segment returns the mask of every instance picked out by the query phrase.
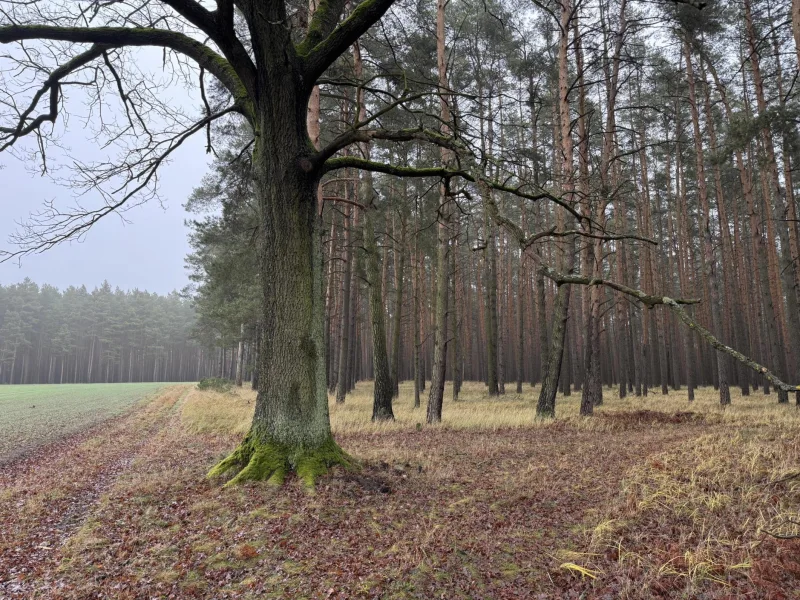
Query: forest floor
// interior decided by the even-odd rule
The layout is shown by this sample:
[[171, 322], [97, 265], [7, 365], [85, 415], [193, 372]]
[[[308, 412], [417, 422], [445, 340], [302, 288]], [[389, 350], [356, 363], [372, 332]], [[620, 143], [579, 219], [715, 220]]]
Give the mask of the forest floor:
[[394, 407], [398, 422], [381, 426], [369, 423], [371, 386], [362, 383], [344, 406], [331, 406], [332, 421], [338, 443], [362, 463], [359, 472], [336, 471], [321, 479], [313, 495], [292, 479], [279, 489], [256, 483], [226, 489], [204, 477], [207, 469], [234, 447], [249, 423], [255, 396], [250, 390], [224, 394], [197, 391], [192, 385], [170, 385], [146, 404], [87, 430], [40, 447], [0, 467], [0, 598], [631, 598], [800, 598], [800, 540], [775, 537], [797, 535], [800, 511], [800, 411], [757, 393], [745, 399], [734, 392], [733, 406], [721, 412], [711, 390], [701, 390], [695, 403], [687, 403], [684, 392], [620, 400], [608, 389], [605, 403], [591, 419], [576, 416], [580, 393], [558, 400], [558, 420], [534, 424], [532, 405], [537, 389], [489, 400], [481, 384], [466, 384], [460, 403], [453, 403], [447, 394], [443, 426], [424, 426], [424, 409], [413, 410], [410, 386], [404, 385]]

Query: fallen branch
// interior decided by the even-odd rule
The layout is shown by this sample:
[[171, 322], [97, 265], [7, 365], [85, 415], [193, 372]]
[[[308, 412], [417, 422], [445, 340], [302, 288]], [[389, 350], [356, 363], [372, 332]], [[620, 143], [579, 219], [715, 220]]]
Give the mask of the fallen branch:
[[800, 385], [791, 385], [784, 382], [765, 367], [748, 357], [719, 341], [713, 334], [703, 327], [695, 322], [678, 303], [676, 300], [664, 296], [663, 303], [678, 314], [679, 318], [690, 328], [695, 330], [704, 339], [716, 349], [732, 357], [739, 362], [762, 375], [770, 381], [774, 387], [787, 392], [800, 390]]
[[766, 484], [766, 487], [777, 485], [793, 479], [800, 478], [800, 471], [796, 472], [790, 473], [776, 480], [770, 482]]
[[643, 291], [601, 278], [590, 278], [574, 275], [560, 273], [549, 266], [541, 265], [542, 273], [558, 284], [602, 285], [636, 298], [650, 308], [659, 305], [664, 305], [676, 313], [681, 321], [717, 350], [726, 354], [768, 379], [775, 388], [788, 392], [800, 390], [800, 385], [795, 386], [784, 382], [764, 366], [731, 347], [723, 343], [709, 331], [694, 321], [690, 315], [684, 310], [683, 305], [697, 304], [701, 301], [697, 299], [675, 299], [665, 296], [656, 296], [647, 294]]

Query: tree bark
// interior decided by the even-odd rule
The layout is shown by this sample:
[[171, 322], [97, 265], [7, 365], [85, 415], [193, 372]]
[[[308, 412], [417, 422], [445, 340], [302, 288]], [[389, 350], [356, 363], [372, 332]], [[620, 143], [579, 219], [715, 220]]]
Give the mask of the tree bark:
[[237, 387], [242, 387], [243, 383], [244, 359], [244, 340], [245, 326], [243, 322], [240, 326], [240, 333], [237, 354], [237, 358], [235, 382]]
[[516, 300], [517, 332], [516, 341], [517, 341], [516, 358], [516, 393], [521, 395], [523, 390], [524, 368], [524, 344], [525, 338], [524, 301], [524, 297], [526, 290], [525, 281], [523, 275], [523, 269], [524, 251], [520, 251], [517, 265]]
[[[257, 79], [261, 90], [269, 90], [269, 99], [253, 98], [255, 138], [252, 159], [255, 195], [261, 219], [258, 243], [263, 320], [259, 370], [259, 389], [251, 428], [241, 445], [210, 471], [209, 476], [219, 475], [233, 469], [238, 472], [227, 484], [250, 479], [281, 483], [289, 472], [296, 472], [307, 486], [313, 486], [317, 477], [335, 464], [349, 464], [349, 459], [333, 440], [328, 411], [326, 349], [324, 345], [325, 309], [322, 240], [323, 233], [317, 173], [304, 168], [314, 148], [309, 138], [308, 123], [309, 90], [302, 78], [302, 67], [285, 52], [293, 43], [289, 29], [270, 27], [270, 35], [259, 38]], [[251, 18], [283, 23], [286, 17], [283, 3], [271, 3], [261, 7], [261, 12]]]
[[[370, 315], [372, 337], [374, 382], [373, 408], [372, 421], [393, 420], [392, 401], [392, 383], [386, 346], [385, 313], [382, 290], [382, 277], [379, 260], [378, 248], [374, 230], [374, 208], [368, 206], [364, 216], [364, 243]], [[363, 201], [372, 196], [370, 173], [365, 173], [362, 182], [365, 192], [359, 196]]]
[[[484, 197], [484, 206], [486, 237], [485, 241], [486, 247], [484, 251], [484, 272], [486, 316], [485, 323], [487, 377], [488, 393], [490, 397], [499, 395], [498, 366], [498, 339], [497, 276], [496, 244], [495, 225], [492, 219], [486, 214], [488, 198]], [[482, 195], [487, 196], [493, 192], [487, 186], [482, 186]]]
[[406, 254], [406, 235], [407, 221], [404, 213], [401, 218], [399, 241], [395, 246], [394, 256], [395, 274], [395, 289], [396, 293], [395, 310], [393, 317], [391, 368], [392, 395], [394, 399], [399, 396], [400, 362], [401, 342], [402, 311], [404, 287], [404, 277]]
[[[710, 210], [705, 173], [703, 142], [701, 135], [694, 72], [692, 62], [691, 41], [687, 34], [684, 40], [684, 53], [686, 64], [686, 71], [689, 93], [689, 101], [693, 127], [696, 162], [698, 194], [698, 199], [701, 212], [701, 232], [706, 284], [709, 288], [712, 327], [717, 335], [721, 335], [722, 327], [721, 302], [719, 279], [716, 266], [717, 262], [714, 254], [711, 227]], [[728, 358], [721, 353], [717, 353], [717, 373], [720, 404], [725, 407], [730, 404], [731, 400], [728, 382]]]
[[450, 327], [452, 331], [451, 337], [453, 346], [451, 355], [452, 357], [452, 395], [453, 401], [458, 401], [461, 387], [462, 375], [462, 349], [459, 336], [460, 330], [458, 299], [458, 284], [460, 280], [458, 276], [458, 221], [456, 220], [456, 231], [452, 242], [451, 263], [450, 269], [452, 274], [451, 281], [451, 286], [450, 319], [451, 323]]
[[570, 285], [559, 285], [553, 308], [553, 327], [547, 363], [547, 369], [543, 379], [536, 411], [537, 418], [555, 418], [555, 401], [563, 357], [564, 343], [571, 287]]
[[412, 317], [413, 337], [413, 352], [412, 357], [414, 385], [414, 408], [419, 408], [421, 404], [420, 400], [421, 384], [421, 361], [420, 318], [420, 273], [422, 262], [420, 259], [419, 242], [419, 206], [415, 214], [415, 233], [413, 265], [413, 313]]
[[449, 273], [448, 257], [449, 235], [449, 224], [446, 214], [448, 201], [446, 191], [442, 188], [440, 202], [440, 220], [437, 230], [438, 234], [437, 251], [436, 286], [433, 365], [427, 411], [427, 420], [428, 424], [441, 422], [446, 370], [446, 363], [448, 340], [447, 314], [448, 309]]
[[[569, 99], [570, 84], [568, 78], [568, 55], [570, 24], [573, 16], [571, 0], [560, 0], [560, 31], [558, 61], [558, 135], [560, 143], [560, 166], [559, 171], [562, 191], [566, 202], [573, 206], [575, 186], [573, 167], [573, 151]], [[570, 301], [570, 286], [559, 285], [553, 311], [553, 331], [551, 337], [547, 373], [543, 382], [537, 407], [537, 417], [555, 417], [555, 398], [561, 374]], [[574, 267], [575, 241], [574, 236], [569, 238], [569, 242], [559, 247], [558, 258], [560, 271], [570, 273]], [[562, 210], [557, 208], [557, 230], [561, 231], [565, 230], [565, 218]]]
[[339, 355], [336, 394], [336, 404], [344, 404], [348, 389], [350, 361], [350, 352], [351, 290], [353, 275], [352, 265], [354, 254], [352, 246], [352, 228], [356, 227], [358, 216], [355, 207], [351, 207], [347, 212], [344, 228], [344, 243], [345, 247], [342, 302], [341, 329], [339, 344]]

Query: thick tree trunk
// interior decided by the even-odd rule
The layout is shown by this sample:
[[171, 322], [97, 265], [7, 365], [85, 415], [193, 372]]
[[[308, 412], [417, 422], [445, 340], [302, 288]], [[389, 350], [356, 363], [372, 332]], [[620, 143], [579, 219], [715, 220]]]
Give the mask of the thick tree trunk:
[[324, 343], [325, 311], [321, 205], [318, 199], [318, 176], [310, 171], [308, 156], [313, 150], [307, 131], [308, 94], [294, 64], [283, 59], [289, 33], [275, 27], [275, 35], [262, 40], [267, 48], [259, 60], [266, 63], [259, 71], [260, 89], [273, 91], [271, 97], [258, 105], [253, 158], [254, 187], [260, 215], [258, 256], [263, 303], [262, 341], [259, 362], [259, 389], [251, 429], [240, 446], [210, 471], [209, 477], [233, 470], [238, 472], [228, 483], [251, 479], [281, 483], [289, 472], [296, 472], [307, 486], [313, 486], [315, 479], [334, 464], [347, 464], [349, 460], [332, 438], [328, 409], [326, 359]]
[[[211, 476], [234, 469], [239, 471], [229, 483], [252, 479], [281, 483], [288, 472], [296, 471], [308, 485], [313, 485], [315, 478], [333, 464], [346, 462], [346, 458], [332, 439], [328, 411], [324, 338], [324, 313], [321, 223], [317, 216], [316, 182], [308, 179], [294, 164], [285, 164], [286, 150], [278, 152], [259, 144], [255, 155], [257, 193], [265, 221], [262, 227], [260, 258], [263, 287], [263, 331], [259, 369], [259, 389], [252, 427], [241, 446], [211, 471]], [[298, 148], [299, 142], [286, 136], [286, 146]], [[264, 124], [262, 136], [270, 140], [269, 132], [272, 126]]]

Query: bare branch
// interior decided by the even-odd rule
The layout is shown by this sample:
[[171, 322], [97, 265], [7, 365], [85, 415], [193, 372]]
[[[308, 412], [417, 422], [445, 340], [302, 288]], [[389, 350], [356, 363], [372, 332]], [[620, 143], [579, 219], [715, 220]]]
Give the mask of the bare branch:
[[[53, 71], [33, 97], [28, 106], [20, 115], [17, 126], [12, 128], [0, 126], [0, 133], [4, 134], [0, 139], [0, 153], [16, 143], [18, 139], [38, 130], [40, 126], [46, 122], [54, 123], [57, 118], [60, 89], [60, 81], [66, 76], [85, 66], [102, 55], [107, 47], [100, 45], [94, 45], [88, 50], [78, 55], [57, 68]], [[49, 104], [48, 111], [30, 119], [39, 102], [49, 91]]]
[[[427, 168], [407, 167], [386, 164], [351, 156], [342, 156], [327, 159], [322, 167], [322, 173], [344, 168], [352, 168], [410, 178], [435, 177], [447, 179], [459, 177], [473, 183], [484, 183], [495, 190], [511, 194], [518, 197], [534, 201], [547, 200], [556, 204], [564, 209], [579, 221], [587, 221], [587, 217], [579, 213], [562, 198], [544, 190], [540, 190], [536, 192], [526, 192], [523, 185], [514, 187], [476, 175], [467, 170], [451, 169], [443, 167], [431, 167]], [[309, 164], [309, 170], [314, 168]], [[461, 189], [463, 193], [469, 193]]]
[[217, 78], [233, 96], [237, 105], [244, 115], [252, 120], [254, 115], [248, 91], [236, 71], [228, 61], [204, 44], [181, 33], [153, 28], [106, 27], [88, 28], [48, 26], [50, 25], [12, 25], [0, 27], [0, 44], [37, 39], [101, 45], [105, 48], [115, 48], [129, 46], [149, 46], [169, 48], [190, 58]]
[[[207, 124], [235, 111], [236, 107], [232, 106], [203, 118], [181, 132], [166, 143], [166, 148], [160, 153], [149, 158], [142, 159], [139, 171], [132, 171], [124, 184], [109, 194], [104, 192], [95, 186], [106, 198], [105, 206], [95, 209], [88, 209], [78, 206], [73, 211], [63, 212], [49, 202], [43, 211], [33, 215], [31, 221], [22, 225], [22, 231], [12, 235], [12, 239], [20, 248], [15, 251], [0, 251], [0, 263], [8, 261], [25, 255], [41, 253], [69, 240], [81, 239], [89, 229], [104, 217], [130, 207], [126, 205], [155, 182], [159, 168], [187, 139], [207, 126]], [[110, 197], [125, 189], [125, 193], [118, 200], [110, 201]], [[124, 166], [119, 169], [131, 170], [131, 166]]]
[[415, 140], [429, 142], [440, 147], [445, 147], [457, 151], [464, 148], [455, 140], [432, 130], [420, 128], [416, 128], [397, 130], [388, 130], [382, 129], [364, 130], [355, 128], [340, 135], [329, 143], [326, 147], [319, 152], [314, 159], [317, 164], [321, 164], [337, 152], [355, 143], [367, 143], [373, 140], [400, 141], [410, 141]]

